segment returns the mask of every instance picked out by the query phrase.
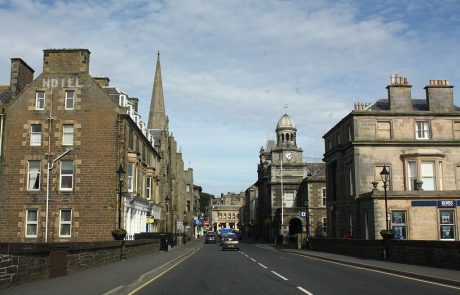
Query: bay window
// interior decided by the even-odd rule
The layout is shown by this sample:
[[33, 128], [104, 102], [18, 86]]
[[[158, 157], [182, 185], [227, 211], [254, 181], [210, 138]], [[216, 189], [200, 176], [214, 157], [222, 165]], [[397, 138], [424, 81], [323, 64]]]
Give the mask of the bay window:
[[406, 185], [407, 189], [412, 191], [417, 190], [417, 181], [422, 181], [422, 189], [428, 191], [439, 191], [443, 190], [444, 186], [443, 181], [444, 181], [443, 172], [443, 162], [441, 159], [425, 158], [417, 158], [415, 159], [411, 159], [406, 161], [406, 168], [407, 172], [406, 177]]
[[134, 163], [129, 163], [128, 166], [127, 176], [127, 180], [128, 192], [133, 192], [134, 190]]

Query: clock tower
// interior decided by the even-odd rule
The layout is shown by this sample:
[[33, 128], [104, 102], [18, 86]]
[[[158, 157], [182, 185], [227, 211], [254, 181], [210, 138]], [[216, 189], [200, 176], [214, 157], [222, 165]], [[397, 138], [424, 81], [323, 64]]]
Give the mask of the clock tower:
[[282, 160], [283, 165], [287, 165], [297, 163], [302, 163], [302, 149], [297, 147], [296, 138], [296, 134], [297, 130], [293, 121], [288, 114], [284, 114], [279, 120], [276, 129], [277, 138], [276, 145], [275, 149], [273, 151], [275, 155], [274, 159], [273, 159], [276, 164], [280, 164]]

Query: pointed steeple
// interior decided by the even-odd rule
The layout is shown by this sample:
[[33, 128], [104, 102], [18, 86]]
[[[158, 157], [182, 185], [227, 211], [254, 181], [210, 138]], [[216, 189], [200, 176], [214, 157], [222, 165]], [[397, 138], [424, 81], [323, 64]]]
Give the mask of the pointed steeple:
[[152, 92], [150, 108], [147, 129], [158, 129], [163, 130], [167, 128], [167, 120], [165, 112], [164, 100], [162, 82], [160, 62], [160, 54], [158, 50], [156, 68], [153, 87]]

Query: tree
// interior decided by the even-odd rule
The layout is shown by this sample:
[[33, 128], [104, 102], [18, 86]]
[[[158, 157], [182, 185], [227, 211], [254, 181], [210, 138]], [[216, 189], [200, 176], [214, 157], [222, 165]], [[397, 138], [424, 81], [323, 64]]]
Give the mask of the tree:
[[201, 192], [200, 195], [200, 202], [199, 206], [200, 212], [204, 212], [206, 215], [207, 211], [207, 207], [209, 206], [210, 202], [210, 200], [215, 198], [215, 196], [214, 195], [203, 192]]

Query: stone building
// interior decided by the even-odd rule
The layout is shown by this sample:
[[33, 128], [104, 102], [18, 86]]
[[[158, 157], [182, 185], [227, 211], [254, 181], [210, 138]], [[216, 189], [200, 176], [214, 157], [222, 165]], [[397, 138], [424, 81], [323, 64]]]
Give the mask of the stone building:
[[243, 206], [240, 209], [240, 223], [239, 227], [243, 235], [246, 236], [252, 237], [256, 230], [255, 226], [257, 222], [257, 217], [256, 213], [258, 200], [258, 190], [256, 185], [253, 185], [246, 189], [245, 193]]
[[[158, 221], [147, 222], [147, 217], [160, 218], [159, 195], [160, 156], [154, 146], [154, 139], [137, 113], [137, 99], [131, 98], [124, 92], [108, 85], [110, 79], [92, 77], [89, 73], [90, 52], [86, 49], [44, 49], [43, 72], [33, 80], [33, 71], [21, 59], [12, 59], [12, 75], [9, 95], [2, 95], [2, 103], [7, 106], [2, 116], [2, 134], [0, 182], [0, 241], [41, 242], [90, 241], [112, 239], [111, 230], [120, 227], [127, 228], [129, 236], [142, 231], [155, 231], [159, 225]], [[122, 184], [121, 199], [119, 204], [119, 180], [116, 173], [120, 166], [127, 172]]]
[[201, 199], [202, 187], [197, 185], [193, 185], [193, 192], [192, 203], [193, 205], [191, 213], [192, 215], [190, 219], [190, 215], [187, 215], [187, 223], [191, 224], [193, 227], [193, 231], [194, 236], [197, 236], [197, 234], [203, 235], [204, 233], [204, 224], [202, 223], [203, 219], [203, 217], [206, 212], [201, 212], [200, 207]]
[[255, 184], [258, 193], [255, 232], [256, 237], [266, 240], [273, 241], [277, 236], [282, 235], [286, 236], [304, 232], [305, 225], [300, 218], [301, 216], [301, 211], [305, 210], [305, 201], [299, 193], [299, 189], [300, 185], [308, 173], [307, 163], [304, 162], [302, 156], [303, 150], [297, 146], [296, 137], [297, 130], [293, 121], [286, 113], [279, 120], [276, 129], [276, 133], [277, 137], [276, 142], [272, 140], [268, 141], [265, 148], [261, 148], [259, 156], [258, 175], [258, 179]]
[[301, 203], [305, 208], [302, 212], [305, 212], [301, 218], [305, 218], [305, 223], [307, 226], [306, 231], [307, 237], [320, 237], [327, 236], [327, 211], [326, 207], [327, 203], [326, 194], [326, 180], [325, 167], [324, 163], [307, 163], [308, 170], [307, 175], [303, 180], [299, 187], [299, 192]]
[[[459, 240], [460, 170], [460, 109], [453, 104], [453, 87], [445, 80], [430, 80], [429, 85], [425, 87], [426, 99], [411, 99], [411, 88], [406, 79], [392, 74], [388, 87], [388, 98], [377, 100], [374, 104], [355, 103], [355, 109], [324, 135], [325, 143], [324, 159], [327, 168], [327, 200], [329, 236], [334, 237], [350, 236], [363, 239], [379, 239], [381, 229], [392, 228], [396, 233], [396, 238], [416, 240]], [[381, 173], [385, 167], [389, 174], [387, 197], [385, 195]]]
[[239, 231], [240, 215], [240, 209], [244, 203], [244, 193], [230, 193], [230, 192], [224, 195], [222, 194], [220, 198], [213, 199], [210, 207], [211, 211], [209, 215], [212, 219], [212, 228], [214, 231], [218, 231], [222, 228], [231, 228]]
[[189, 222], [197, 218], [197, 212], [192, 210], [192, 207], [195, 202], [193, 191], [193, 169], [189, 168], [185, 169], [181, 150], [177, 148], [177, 143], [172, 132], [169, 131], [169, 120], [166, 114], [161, 72], [160, 57], [158, 53], [154, 82], [149, 113], [149, 118], [147, 127], [153, 136], [156, 148], [159, 152], [161, 158], [160, 165], [161, 173], [159, 179], [160, 190], [162, 219], [167, 221], [167, 225], [162, 227], [162, 231], [170, 233], [183, 233], [184, 229], [183, 227], [185, 219]]

